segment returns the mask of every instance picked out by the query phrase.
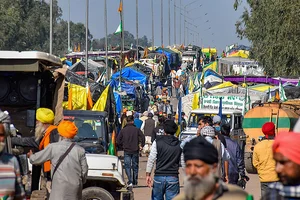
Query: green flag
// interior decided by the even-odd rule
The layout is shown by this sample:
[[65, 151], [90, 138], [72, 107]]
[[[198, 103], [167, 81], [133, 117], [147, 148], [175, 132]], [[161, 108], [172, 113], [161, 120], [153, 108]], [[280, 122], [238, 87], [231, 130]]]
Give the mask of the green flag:
[[121, 21], [117, 29], [114, 34], [117, 34], [122, 33], [122, 23]]
[[269, 86], [268, 93], [268, 98], [267, 102], [272, 102], [272, 97], [271, 93], [270, 88]]
[[297, 85], [295, 86], [300, 87], [300, 80], [299, 78]]
[[280, 100], [283, 102], [287, 101], [287, 97], [286, 97], [284, 89], [282, 85], [282, 84], [280, 79], [279, 86], [279, 92]]
[[245, 97], [244, 104], [244, 108], [242, 114], [243, 115], [245, 115], [246, 111], [247, 113], [250, 108], [251, 100], [250, 99], [248, 85], [246, 87]]

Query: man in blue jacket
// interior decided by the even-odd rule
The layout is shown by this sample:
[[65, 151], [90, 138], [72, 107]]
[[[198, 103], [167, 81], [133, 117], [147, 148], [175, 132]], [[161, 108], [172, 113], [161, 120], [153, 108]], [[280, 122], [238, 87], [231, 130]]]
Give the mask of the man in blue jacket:
[[240, 177], [241, 175], [241, 179], [244, 180], [244, 184], [248, 178], [245, 174], [245, 168], [244, 161], [244, 157], [240, 147], [237, 142], [232, 140], [230, 137], [230, 127], [228, 124], [224, 124], [221, 128], [221, 132], [225, 137], [226, 142], [227, 146], [227, 150], [230, 155], [229, 164], [229, 169], [228, 171], [229, 173], [227, 177], [228, 177], [230, 185], [231, 184], [238, 184], [239, 175]]

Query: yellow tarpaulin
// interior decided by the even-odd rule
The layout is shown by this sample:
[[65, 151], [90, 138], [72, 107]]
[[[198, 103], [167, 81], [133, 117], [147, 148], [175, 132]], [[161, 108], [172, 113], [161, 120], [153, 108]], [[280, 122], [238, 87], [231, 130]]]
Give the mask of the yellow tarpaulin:
[[216, 54], [217, 53], [217, 49], [215, 48], [202, 48], [202, 53], [207, 53]]
[[240, 50], [227, 56], [228, 57], [238, 57], [245, 58], [249, 58], [249, 51], [244, 50]]
[[102, 93], [100, 97], [95, 104], [92, 109], [94, 111], [104, 111], [105, 109], [106, 104], [109, 91], [109, 84]]
[[[72, 110], [87, 110], [92, 108], [93, 106], [93, 104], [90, 92], [86, 87], [81, 86], [74, 84], [70, 84], [69, 82], [68, 87], [68, 102], [67, 106], [66, 104], [63, 105], [65, 109]], [[68, 108], [65, 108], [66, 107]]]
[[270, 87], [270, 89], [274, 88], [274, 86], [268, 85], [256, 85], [258, 86], [249, 87], [249, 89], [257, 91], [264, 92], [269, 90]]
[[208, 91], [218, 89], [226, 88], [227, 87], [231, 87], [235, 85], [233, 84], [232, 83], [228, 81], [229, 82], [225, 82], [215, 86], [208, 89]]

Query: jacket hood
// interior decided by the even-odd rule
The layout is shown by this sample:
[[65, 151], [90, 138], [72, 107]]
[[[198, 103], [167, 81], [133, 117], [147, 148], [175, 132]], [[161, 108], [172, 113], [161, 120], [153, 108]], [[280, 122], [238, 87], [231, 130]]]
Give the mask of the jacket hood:
[[169, 145], [174, 146], [178, 145], [180, 142], [175, 136], [171, 135], [165, 135], [161, 136], [161, 138], [165, 143]]

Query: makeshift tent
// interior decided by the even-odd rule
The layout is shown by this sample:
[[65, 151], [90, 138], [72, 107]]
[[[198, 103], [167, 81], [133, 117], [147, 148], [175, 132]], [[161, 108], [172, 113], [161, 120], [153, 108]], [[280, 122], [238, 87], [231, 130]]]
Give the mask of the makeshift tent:
[[[137, 81], [142, 84], [145, 85], [147, 84], [147, 77], [144, 73], [140, 72], [137, 71], [131, 68], [127, 67], [122, 69], [122, 75], [121, 73], [122, 78], [124, 78], [128, 80], [135, 81]], [[120, 77], [120, 71], [119, 71], [115, 73], [114, 73], [111, 78], [112, 79], [116, 79]]]
[[269, 87], [271, 89], [275, 87], [267, 84], [256, 84], [258, 85], [250, 86], [249, 89], [262, 92], [265, 92], [269, 90]]
[[206, 69], [203, 73], [203, 78], [204, 80], [203, 81], [205, 85], [208, 81], [211, 84], [215, 82], [219, 83], [222, 82], [222, 78], [218, 73], [211, 69]]
[[243, 50], [236, 50], [238, 51], [233, 51], [226, 56], [229, 57], [236, 57], [245, 58], [249, 58], [249, 51]]
[[149, 77], [152, 72], [152, 69], [143, 65], [143, 64], [139, 62], [135, 62], [133, 63], [129, 63], [125, 66], [128, 67], [129, 67], [135, 70], [143, 73]]
[[170, 49], [166, 48], [159, 48], [155, 50], [157, 51], [155, 52], [161, 53], [166, 55], [168, 60], [168, 63], [171, 69], [173, 69], [177, 70], [177, 69], [180, 65], [180, 61], [179, 54], [175, 52]]

